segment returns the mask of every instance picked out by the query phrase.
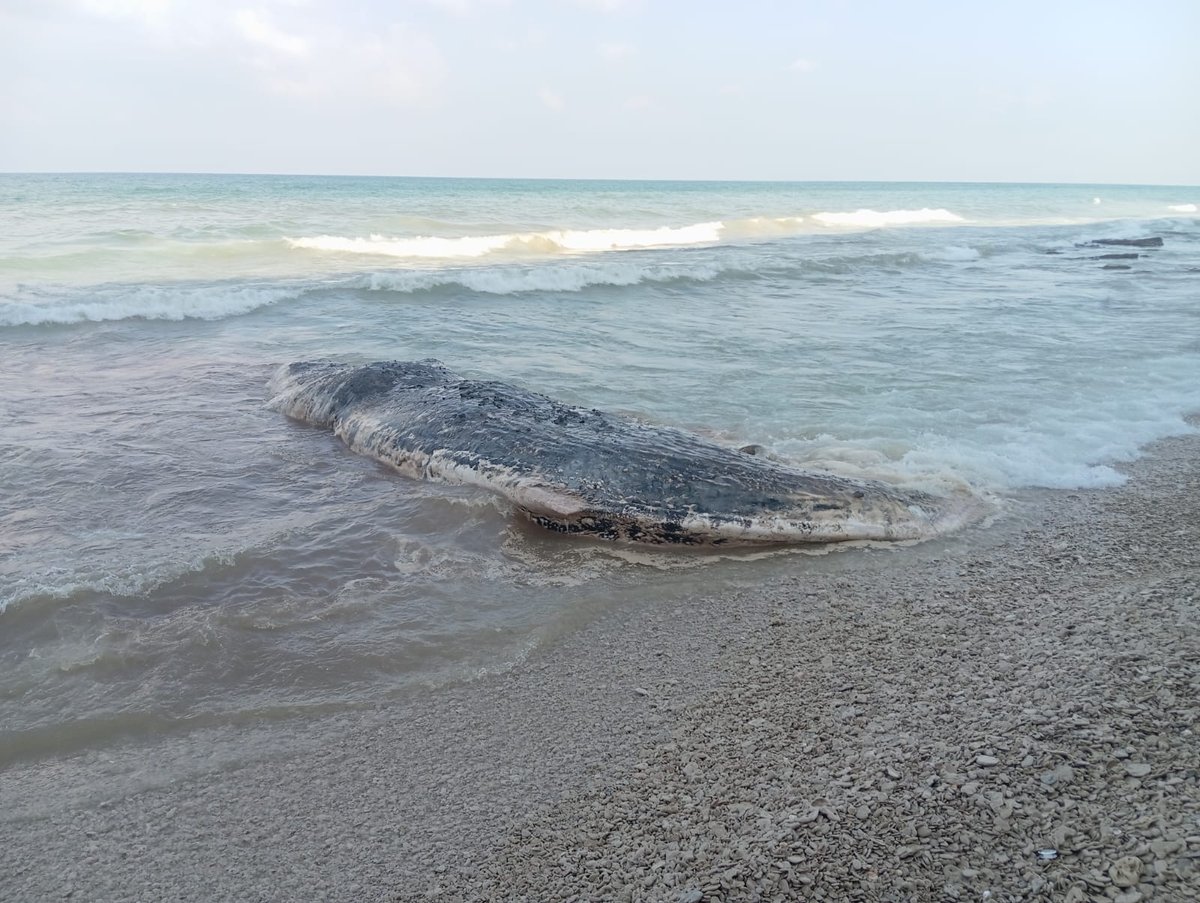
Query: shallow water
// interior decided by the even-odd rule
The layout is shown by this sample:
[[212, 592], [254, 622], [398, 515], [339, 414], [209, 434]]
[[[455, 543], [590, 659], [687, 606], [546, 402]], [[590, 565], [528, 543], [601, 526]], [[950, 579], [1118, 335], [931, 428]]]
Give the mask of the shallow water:
[[[291, 422], [266, 407], [268, 379], [282, 362], [319, 357], [357, 361], [437, 357], [464, 375], [502, 379], [574, 404], [622, 412], [738, 444], [759, 443], [786, 460], [937, 490], [965, 487], [998, 503], [1029, 487], [1108, 487], [1122, 480], [1113, 466], [1156, 437], [1190, 430], [1183, 417], [1200, 406], [1200, 223], [1196, 187], [639, 183], [151, 176], [0, 176], [0, 761], [99, 746], [130, 734], [338, 710], [505, 667], [607, 606], [675, 599], [813, 566], [811, 555], [709, 556], [559, 540], [520, 522], [498, 499], [473, 488], [412, 483], [350, 453], [332, 435]], [[1162, 248], [1087, 245], [1096, 239], [1162, 236]]]

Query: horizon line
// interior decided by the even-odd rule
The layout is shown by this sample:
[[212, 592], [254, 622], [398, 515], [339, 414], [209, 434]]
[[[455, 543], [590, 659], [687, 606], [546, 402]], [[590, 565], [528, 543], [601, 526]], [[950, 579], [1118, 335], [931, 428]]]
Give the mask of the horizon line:
[[415, 175], [344, 173], [169, 170], [0, 170], [0, 176], [157, 176], [363, 179], [398, 179], [444, 181], [607, 182], [705, 184], [861, 184], [966, 185], [1091, 186], [1165, 188], [1200, 188], [1200, 183], [1193, 184], [1170, 182], [1121, 182], [972, 179], [888, 179], [872, 178], [862, 179], [828, 178], [801, 179], [789, 178], [681, 178], [574, 176]]

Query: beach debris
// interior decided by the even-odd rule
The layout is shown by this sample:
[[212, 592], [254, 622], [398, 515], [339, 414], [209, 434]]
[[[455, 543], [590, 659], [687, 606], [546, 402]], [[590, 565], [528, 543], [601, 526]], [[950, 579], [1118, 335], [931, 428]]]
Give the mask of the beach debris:
[[1040, 861], [1049, 861], [1056, 860], [1059, 856], [1058, 850], [1053, 848], [1045, 848], [1037, 851], [1037, 856]]

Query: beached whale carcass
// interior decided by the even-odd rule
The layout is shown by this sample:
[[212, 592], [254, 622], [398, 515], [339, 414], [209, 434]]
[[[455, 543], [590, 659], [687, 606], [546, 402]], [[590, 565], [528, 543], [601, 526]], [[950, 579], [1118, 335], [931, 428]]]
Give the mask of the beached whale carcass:
[[651, 543], [738, 544], [922, 539], [959, 525], [965, 517], [962, 501], [799, 469], [735, 450], [686, 432], [607, 413], [579, 408], [501, 382], [461, 379], [436, 360], [349, 365], [327, 362], [299, 362], [284, 366], [273, 379], [274, 407], [292, 418], [332, 429], [351, 449], [385, 463], [411, 478], [478, 485], [500, 493], [538, 524], [557, 532]]

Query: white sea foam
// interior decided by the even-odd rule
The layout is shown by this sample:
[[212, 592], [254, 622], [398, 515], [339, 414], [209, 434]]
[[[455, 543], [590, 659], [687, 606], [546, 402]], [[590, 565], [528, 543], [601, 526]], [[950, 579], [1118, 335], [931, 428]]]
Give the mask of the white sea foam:
[[1179, 204], [1169, 205], [1168, 207], [1171, 211], [1179, 213], [1194, 213], [1198, 212], [1198, 208], [1196, 204], [1192, 203], [1185, 203], [1183, 204]]
[[824, 225], [854, 228], [880, 228], [890, 226], [925, 224], [940, 224], [965, 222], [964, 218], [943, 208], [934, 209], [924, 208], [917, 210], [907, 210], [877, 211], [863, 208], [853, 212], [824, 212], [813, 215], [812, 219]]
[[791, 235], [805, 231], [807, 220], [802, 216], [768, 217], [761, 216], [728, 221], [724, 223], [721, 234], [722, 241], [744, 239], [767, 238]]
[[936, 251], [926, 252], [921, 255], [928, 260], [955, 262], [964, 262], [978, 260], [981, 256], [980, 250], [967, 246], [947, 246]]
[[[895, 438], [860, 438], [849, 440], [826, 433], [803, 439], [766, 440], [771, 448], [793, 464], [832, 471], [853, 478], [876, 479], [936, 493], [952, 493], [965, 485], [988, 492], [1030, 487], [1057, 489], [1104, 488], [1122, 485], [1126, 478], [1114, 464], [1137, 459], [1145, 445], [1163, 436], [1193, 434], [1198, 431], [1183, 414], [1194, 409], [1194, 381], [1198, 372], [1195, 357], [1173, 357], [1162, 360], [1162, 375], [1134, 395], [1113, 389], [1106, 399], [1080, 408], [1067, 399], [1030, 400], [1022, 421], [980, 422], [974, 417], [961, 418], [943, 429], [911, 430], [912, 410], [871, 410], [870, 419]], [[976, 413], [988, 403], [977, 397], [973, 402]]]
[[109, 321], [137, 318], [151, 320], [219, 319], [241, 314], [297, 296], [297, 289], [251, 285], [168, 285], [117, 286], [103, 286], [83, 292], [72, 290], [56, 293], [44, 289], [37, 291], [19, 291], [13, 296], [0, 296], [0, 326], [17, 326]]
[[477, 258], [496, 253], [527, 254], [582, 253], [719, 243], [724, 223], [715, 221], [680, 227], [663, 227], [648, 229], [551, 230], [542, 232], [514, 233], [484, 236], [443, 237], [429, 236], [399, 238], [373, 234], [367, 238], [326, 235], [285, 239], [292, 248], [308, 250], [405, 258], [429, 258], [440, 259]]
[[[475, 259], [493, 255], [536, 255], [581, 254], [640, 249], [685, 247], [784, 236], [804, 231], [809, 220], [802, 216], [752, 217], [728, 221], [714, 220], [689, 225], [648, 228], [569, 229], [473, 236], [444, 237], [438, 236], [392, 237], [379, 234], [355, 237], [327, 234], [283, 239], [291, 249], [334, 253], [414, 259]], [[863, 209], [851, 213], [826, 212], [813, 215], [810, 220], [822, 225], [849, 228], [873, 228], [915, 224], [964, 222], [963, 218], [945, 209], [878, 211]]]
[[716, 279], [725, 269], [713, 263], [697, 263], [684, 266], [615, 260], [583, 265], [548, 265], [525, 267], [514, 266], [431, 271], [385, 271], [368, 274], [356, 279], [355, 285], [368, 290], [414, 293], [445, 287], [457, 286], [480, 293], [504, 295], [538, 291], [579, 292], [593, 286], [627, 286], [650, 282], [668, 282], [678, 280], [704, 282]]

